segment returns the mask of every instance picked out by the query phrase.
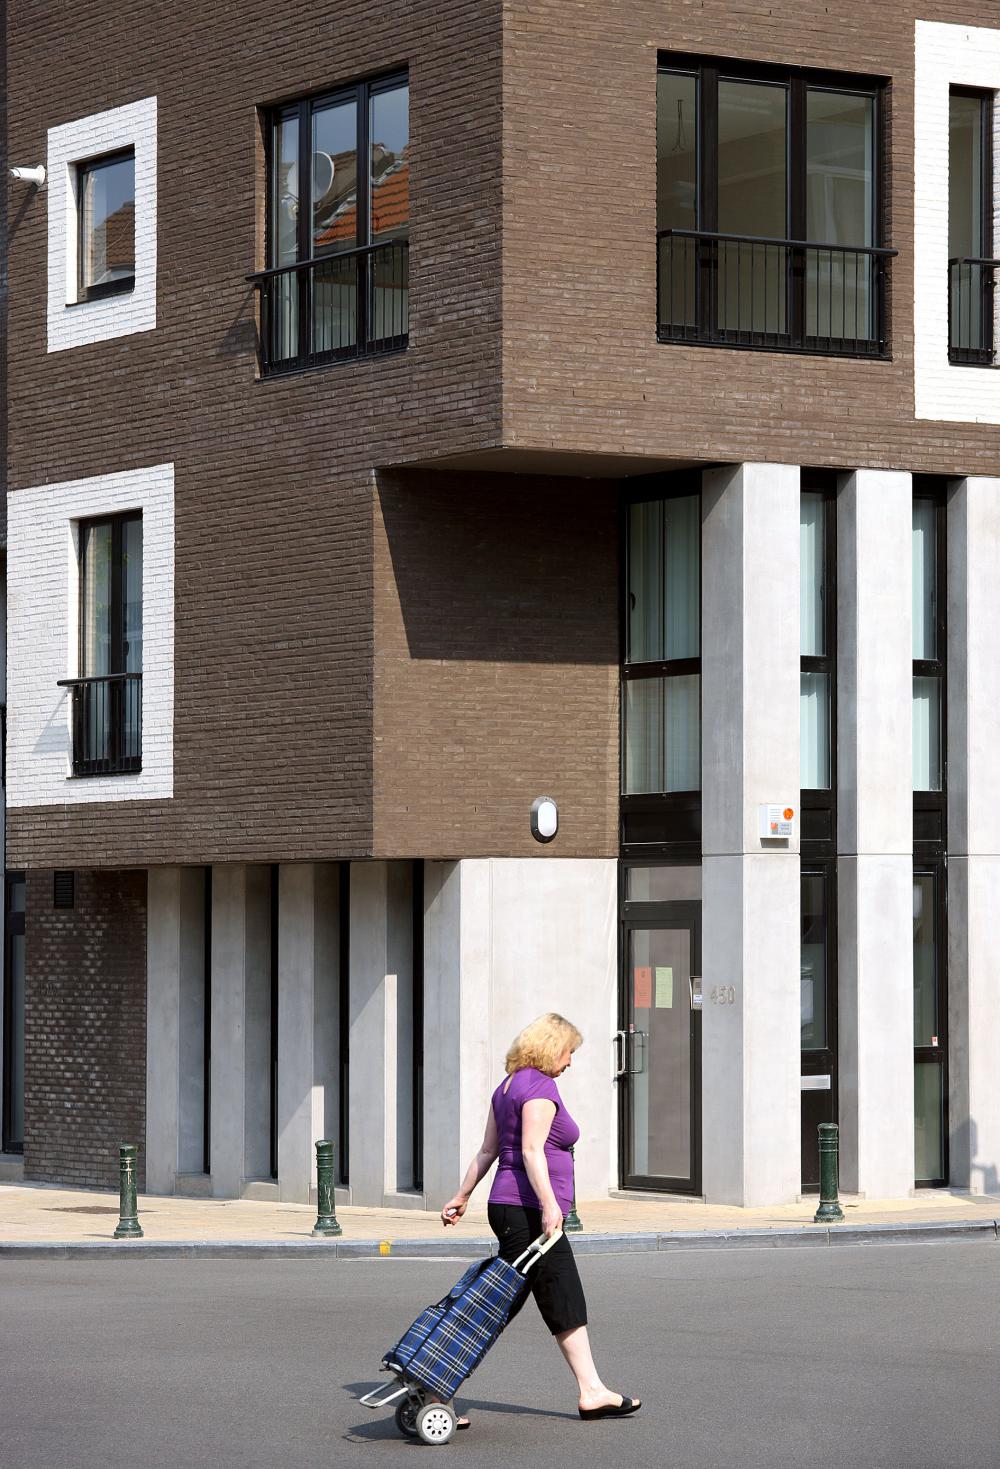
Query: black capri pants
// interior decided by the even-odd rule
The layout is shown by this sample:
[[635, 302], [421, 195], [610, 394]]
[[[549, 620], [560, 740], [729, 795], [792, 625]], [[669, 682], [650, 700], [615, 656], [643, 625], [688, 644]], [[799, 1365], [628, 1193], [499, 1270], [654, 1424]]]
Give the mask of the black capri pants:
[[[554, 1336], [587, 1324], [587, 1310], [585, 1296], [569, 1240], [565, 1235], [531, 1268], [528, 1278], [537, 1306], [548, 1329]], [[542, 1233], [541, 1210], [510, 1204], [490, 1203], [488, 1207], [489, 1224], [498, 1240], [498, 1256], [510, 1264]], [[509, 1320], [518, 1314], [528, 1295], [523, 1293], [511, 1312]]]

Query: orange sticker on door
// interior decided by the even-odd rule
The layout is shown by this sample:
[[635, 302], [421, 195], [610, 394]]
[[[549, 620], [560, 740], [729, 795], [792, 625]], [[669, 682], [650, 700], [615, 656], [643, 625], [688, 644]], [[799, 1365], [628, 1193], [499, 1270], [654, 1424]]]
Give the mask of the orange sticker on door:
[[649, 1009], [652, 1004], [652, 968], [648, 966], [635, 966], [634, 971], [634, 982], [633, 1003], [635, 1009]]

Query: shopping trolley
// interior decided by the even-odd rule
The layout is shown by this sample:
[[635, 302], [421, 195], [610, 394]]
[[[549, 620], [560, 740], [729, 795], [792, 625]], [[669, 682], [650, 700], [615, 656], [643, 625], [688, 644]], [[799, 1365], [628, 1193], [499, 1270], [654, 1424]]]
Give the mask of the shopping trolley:
[[548, 1238], [540, 1236], [512, 1264], [493, 1257], [472, 1264], [442, 1300], [426, 1308], [382, 1360], [382, 1369], [392, 1374], [396, 1385], [387, 1389], [381, 1385], [359, 1399], [364, 1406], [375, 1409], [396, 1403], [395, 1422], [401, 1433], [432, 1445], [446, 1444], [456, 1432], [457, 1416], [452, 1401], [457, 1390], [481, 1362], [506, 1325], [516, 1302], [526, 1289], [529, 1270], [560, 1238], [562, 1229]]

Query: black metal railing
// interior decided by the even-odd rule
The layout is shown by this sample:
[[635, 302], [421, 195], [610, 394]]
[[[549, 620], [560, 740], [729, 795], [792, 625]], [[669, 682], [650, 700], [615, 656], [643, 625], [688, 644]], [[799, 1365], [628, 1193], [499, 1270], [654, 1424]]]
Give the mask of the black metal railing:
[[995, 359], [994, 324], [995, 273], [1000, 261], [981, 257], [957, 257], [949, 260], [949, 360], [955, 364], [993, 366]]
[[72, 767], [74, 776], [106, 775], [140, 771], [142, 761], [142, 676], [139, 672], [60, 680], [57, 685], [70, 689], [72, 730]]
[[262, 373], [271, 374], [338, 360], [398, 350], [408, 345], [408, 240], [394, 239], [369, 246], [340, 252], [252, 274], [246, 278], [260, 290], [259, 356]]
[[658, 333], [660, 340], [833, 355], [882, 357], [888, 355], [886, 296], [889, 260], [899, 252], [891, 248], [836, 245], [809, 241], [735, 235], [669, 228], [657, 234]]

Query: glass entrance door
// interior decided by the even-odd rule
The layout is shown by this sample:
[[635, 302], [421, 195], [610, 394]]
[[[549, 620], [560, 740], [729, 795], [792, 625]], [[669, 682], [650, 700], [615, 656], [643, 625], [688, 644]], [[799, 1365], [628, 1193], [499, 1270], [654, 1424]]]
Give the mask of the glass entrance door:
[[618, 1080], [621, 1091], [621, 1123], [623, 1143], [623, 1180], [626, 1186], [689, 1192], [700, 1191], [700, 903], [660, 904], [655, 918], [626, 919], [624, 926], [621, 996], [621, 1027], [616, 1039]]

